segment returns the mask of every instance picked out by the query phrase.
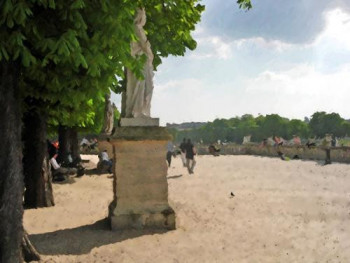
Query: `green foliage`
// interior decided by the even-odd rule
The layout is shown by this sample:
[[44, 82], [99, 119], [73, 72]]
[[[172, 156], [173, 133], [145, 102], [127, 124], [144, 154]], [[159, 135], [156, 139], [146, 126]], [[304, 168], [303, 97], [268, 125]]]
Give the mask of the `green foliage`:
[[295, 119], [290, 120], [282, 117], [276, 114], [266, 115], [267, 116], [260, 115], [255, 118], [251, 115], [247, 114], [240, 117], [236, 117], [229, 119], [217, 119], [212, 122], [210, 122], [198, 129], [174, 132], [176, 141], [181, 141], [183, 137], [190, 138], [196, 142], [202, 141], [205, 143], [213, 143], [218, 140], [231, 142], [242, 143], [243, 137], [247, 135], [251, 135], [254, 142], [260, 142], [264, 139], [276, 135], [288, 140], [292, 139], [294, 134], [305, 139], [314, 136], [321, 138], [323, 138], [328, 132], [338, 137], [350, 136], [350, 122], [343, 119], [336, 113], [332, 113], [328, 114], [324, 112], [317, 112], [313, 114], [309, 123], [307, 122]]
[[328, 114], [325, 112], [317, 112], [313, 114], [309, 124], [311, 131], [312, 135], [319, 137], [323, 137], [327, 132], [336, 136], [343, 136], [349, 133], [348, 132], [349, 125], [344, 119], [340, 117], [340, 115], [336, 113], [332, 113]]
[[237, 3], [241, 9], [242, 8], [248, 10], [252, 8], [251, 0], [237, 0]]
[[85, 127], [94, 125], [95, 112], [98, 108], [109, 88], [117, 91], [120, 86], [116, 77], [124, 74], [123, 65], [128, 65], [136, 72], [141, 71], [143, 61], [132, 58], [130, 54], [130, 43], [134, 33], [133, 25], [134, 11], [137, 7], [137, 3], [130, 1], [97, 1], [79, 0], [68, 3], [62, 0], [41, 1], [2, 1], [1, 6], [0, 35], [2, 40], [0, 44], [0, 59], [11, 60], [18, 60], [22, 63], [20, 81], [23, 98], [30, 97], [45, 102], [46, 107], [40, 106], [42, 110], [48, 111], [51, 117], [50, 124], [55, 125], [59, 123], [68, 126], [78, 126]]
[[[200, 19], [204, 6], [199, 4], [200, 0], [145, 0], [129, 1], [125, 0], [105, 1], [79, 0], [72, 1], [58, 0], [38, 0], [34, 1], [16, 0], [5, 0], [0, 2], [0, 61], [6, 61], [15, 60], [20, 62], [21, 77], [20, 82], [22, 99], [29, 97], [42, 102], [39, 109], [49, 112], [51, 125], [61, 124], [67, 126], [94, 127], [93, 130], [99, 125], [96, 118], [99, 114], [104, 95], [111, 89], [115, 92], [119, 92], [123, 89], [119, 79], [124, 79], [124, 67], [130, 68], [140, 79], [145, 57], [133, 58], [130, 53], [130, 42], [136, 39], [134, 32], [134, 18], [137, 8], [144, 7], [147, 15], [146, 32], [155, 56], [154, 60], [155, 68], [161, 63], [161, 58], [171, 55], [184, 55], [187, 48], [193, 50], [197, 45], [191, 35]], [[240, 7], [248, 9], [252, 6], [248, 0], [237, 0]]]
[[288, 135], [297, 135], [301, 137], [302, 138], [308, 138], [310, 135], [310, 129], [308, 123], [305, 122], [297, 119], [293, 119], [288, 123], [287, 127]]
[[161, 62], [161, 57], [168, 57], [169, 55], [182, 56], [185, 54], [186, 48], [193, 50], [196, 48], [197, 42], [191, 37], [191, 32], [195, 30], [195, 26], [200, 20], [201, 14], [204, 10], [204, 5], [199, 4], [200, 0], [166, 0], [162, 1], [156, 0], [146, 0], [144, 1], [140, 1], [141, 6], [145, 7], [147, 17], [147, 21], [145, 26], [145, 30], [149, 39], [154, 56], [154, 68], [156, 69]]
[[287, 131], [287, 127], [288, 119], [283, 118], [276, 114], [272, 114], [270, 115], [266, 115], [264, 122], [260, 123], [260, 131], [261, 137], [265, 138], [276, 135], [285, 138], [288, 136]]

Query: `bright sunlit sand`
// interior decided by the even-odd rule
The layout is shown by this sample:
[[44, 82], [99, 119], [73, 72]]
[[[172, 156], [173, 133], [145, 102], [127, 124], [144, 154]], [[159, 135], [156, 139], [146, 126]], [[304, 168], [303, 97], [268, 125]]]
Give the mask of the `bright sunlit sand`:
[[[350, 262], [350, 165], [334, 163], [325, 167], [314, 161], [283, 161], [277, 158], [270, 158], [247, 156], [198, 156], [194, 175], [189, 175], [182, 166], [180, 158], [175, 158], [168, 172], [169, 202], [177, 216], [177, 230], [165, 232], [147, 231], [130, 231], [110, 232], [106, 219], [108, 206], [112, 198], [112, 179], [110, 175], [91, 175], [78, 178], [72, 184], [54, 184], [55, 207], [39, 209], [26, 210], [24, 216], [24, 226], [30, 235], [31, 240], [41, 255], [43, 262], [152, 262], [171, 263], [196, 262], [272, 262]], [[97, 156], [83, 156], [90, 159], [90, 169], [97, 163]], [[235, 196], [231, 197], [231, 191]]]

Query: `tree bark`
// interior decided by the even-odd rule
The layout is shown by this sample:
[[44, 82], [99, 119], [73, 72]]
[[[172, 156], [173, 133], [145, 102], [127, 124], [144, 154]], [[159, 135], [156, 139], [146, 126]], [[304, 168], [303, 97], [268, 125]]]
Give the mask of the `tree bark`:
[[68, 163], [68, 155], [70, 151], [69, 135], [69, 131], [68, 127], [61, 125], [60, 124], [58, 129], [59, 141], [59, 145], [57, 161], [60, 163], [64, 162], [67, 163]]
[[69, 139], [71, 151], [72, 156], [73, 160], [81, 159], [79, 146], [78, 133], [76, 128], [74, 127], [68, 128], [69, 130]]
[[22, 163], [21, 128], [20, 91], [18, 86], [19, 72], [19, 64], [12, 62], [7, 62], [3, 60], [0, 63], [0, 136], [1, 140], [0, 155], [0, 262], [5, 263], [17, 263], [22, 261], [21, 243], [23, 236], [23, 228], [22, 224], [23, 212], [23, 207], [22, 203], [24, 186], [23, 182]]
[[24, 231], [24, 233], [22, 241], [22, 251], [24, 258], [25, 261], [27, 262], [36, 261], [40, 260], [40, 256], [39, 254], [31, 243], [28, 237], [28, 235], [26, 231]]
[[75, 127], [69, 127], [61, 125], [60, 125], [58, 130], [59, 132], [59, 144], [58, 157], [57, 159], [59, 163], [65, 162], [67, 165], [69, 162], [68, 156], [70, 153], [74, 164], [76, 161], [81, 159], [80, 157], [80, 153], [78, 137], [78, 133]]
[[[45, 113], [39, 112], [39, 110], [34, 108], [24, 114], [23, 123], [24, 123], [23, 134], [24, 149], [23, 152], [23, 168], [25, 183], [25, 189], [24, 204], [26, 208], [48, 207], [53, 206], [54, 202], [52, 190], [52, 177], [49, 163], [47, 145], [47, 124], [46, 120], [47, 118]], [[30, 103], [40, 105], [39, 101], [30, 100]]]

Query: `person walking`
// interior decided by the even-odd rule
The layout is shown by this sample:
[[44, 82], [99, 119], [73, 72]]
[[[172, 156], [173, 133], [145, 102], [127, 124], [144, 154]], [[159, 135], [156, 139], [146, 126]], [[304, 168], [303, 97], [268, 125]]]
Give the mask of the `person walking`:
[[168, 163], [168, 167], [170, 167], [172, 158], [172, 156], [174, 153], [174, 146], [172, 142], [170, 140], [167, 145], [167, 150], [166, 159]]
[[186, 167], [186, 138], [184, 138], [182, 143], [181, 143], [179, 147], [181, 152], [181, 158], [183, 165], [183, 167]]
[[186, 166], [188, 170], [189, 174], [193, 174], [194, 173], [194, 169], [196, 162], [194, 156], [196, 155], [196, 151], [195, 148], [190, 139], [188, 139], [186, 145]]

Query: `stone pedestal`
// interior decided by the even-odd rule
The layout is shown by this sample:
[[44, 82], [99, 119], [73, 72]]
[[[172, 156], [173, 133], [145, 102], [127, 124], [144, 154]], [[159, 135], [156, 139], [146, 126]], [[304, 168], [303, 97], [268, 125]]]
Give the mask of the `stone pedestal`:
[[109, 216], [112, 230], [129, 229], [139, 229], [152, 228], [175, 229], [175, 213], [168, 203], [167, 167], [165, 158], [167, 141], [171, 139], [171, 137], [164, 127], [120, 127], [113, 136], [109, 137], [110, 142], [113, 148], [114, 154], [115, 169], [114, 174], [114, 199], [109, 207]]
[[137, 117], [139, 118], [121, 118], [121, 119], [120, 123], [122, 127], [158, 127], [159, 125], [159, 118], [141, 117]]

